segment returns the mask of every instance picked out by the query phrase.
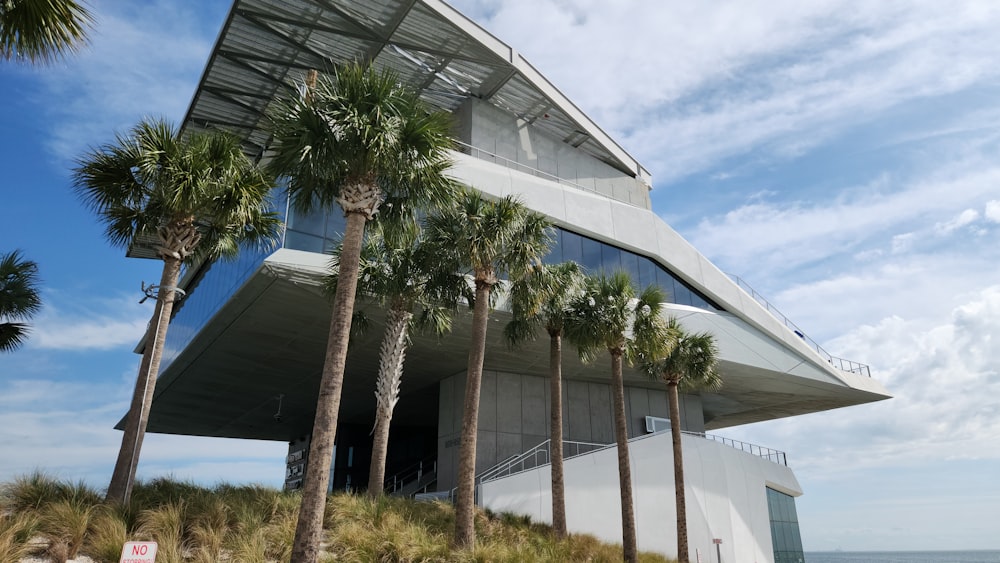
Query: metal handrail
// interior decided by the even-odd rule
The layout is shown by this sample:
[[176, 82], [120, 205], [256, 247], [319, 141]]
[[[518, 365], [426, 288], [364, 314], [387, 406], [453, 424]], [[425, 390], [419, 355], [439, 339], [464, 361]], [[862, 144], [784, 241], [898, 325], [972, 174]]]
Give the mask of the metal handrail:
[[[755, 455], [776, 463], [787, 466], [787, 456], [785, 452], [762, 446], [742, 441], [711, 434], [682, 431], [682, 434], [703, 438], [715, 441], [736, 449]], [[661, 432], [667, 432], [668, 430]]]
[[[490, 481], [524, 472], [549, 463], [549, 450], [550, 440], [547, 440], [519, 455], [513, 456], [481, 473], [476, 482], [478, 496], [478, 486]], [[729, 447], [757, 456], [777, 464], [787, 466], [787, 454], [782, 451], [721, 436], [698, 432], [682, 431], [682, 434], [718, 442]], [[582, 446], [575, 454], [565, 456], [565, 460], [578, 456], [616, 447], [616, 443], [606, 444], [567, 441], [563, 444], [574, 444]], [[670, 430], [664, 430], [634, 437], [627, 441], [631, 443], [646, 439]], [[541, 453], [546, 461], [538, 462]], [[536, 462], [529, 466], [525, 464], [532, 461]]]
[[[607, 194], [603, 194], [594, 187], [588, 187], [544, 171], [536, 167], [524, 164], [507, 158], [473, 145], [457, 140], [453, 142], [459, 147], [459, 151], [484, 161], [497, 163], [509, 168], [575, 188], [594, 193], [607, 197]], [[614, 199], [623, 203], [637, 207], [643, 207], [633, 202]]]
[[391, 494], [396, 492], [413, 482], [418, 481], [423, 477], [425, 473], [436, 473], [437, 469], [437, 461], [436, 456], [429, 456], [412, 465], [405, 468], [384, 481], [384, 490]]
[[[551, 440], [546, 440], [523, 453], [507, 459], [481, 473], [478, 482], [480, 484], [502, 477], [516, 474], [543, 465], [549, 464], [551, 456]], [[594, 451], [608, 447], [609, 444], [563, 440], [564, 459], [570, 459]]]
[[727, 274], [735, 283], [776, 318], [782, 321], [784, 325], [805, 341], [809, 345], [823, 358], [835, 368], [849, 373], [871, 377], [869, 365], [848, 360], [831, 355], [814, 340], [808, 336], [796, 325], [739, 276], [732, 274]]

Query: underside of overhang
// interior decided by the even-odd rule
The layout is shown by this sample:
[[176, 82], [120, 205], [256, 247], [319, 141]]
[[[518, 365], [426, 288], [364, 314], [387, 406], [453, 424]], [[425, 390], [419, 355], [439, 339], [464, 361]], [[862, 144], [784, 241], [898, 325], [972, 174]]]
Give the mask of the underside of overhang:
[[452, 112], [470, 97], [481, 99], [618, 169], [649, 183], [649, 173], [510, 46], [505, 44], [440, 0], [236, 0], [218, 39], [183, 124], [186, 130], [217, 128], [236, 132], [257, 155], [263, 155], [270, 141], [265, 118], [276, 97], [297, 90], [310, 68], [328, 73], [337, 65], [357, 61], [369, 61], [378, 69], [391, 69], [403, 82], [419, 91], [423, 100], [436, 109]]
[[[148, 427], [149, 432], [289, 441], [307, 434], [312, 426], [328, 331], [331, 307], [318, 289], [317, 261], [300, 263], [311, 254], [280, 249], [245, 283], [169, 366], [158, 382]], [[739, 322], [720, 314], [674, 305], [670, 312], [698, 331], [707, 323], [728, 328], [718, 331], [722, 360], [719, 367], [725, 383], [720, 391], [702, 394], [707, 429], [713, 429], [886, 399], [885, 394], [859, 389], [817, 369], [803, 371], [801, 358], [779, 348], [760, 354], [760, 358], [748, 357], [741, 346], [758, 344], [746, 341], [757, 337], [748, 326], [742, 335]], [[455, 316], [453, 332], [443, 338], [416, 334], [407, 354], [401, 394], [393, 424], [424, 426], [437, 425], [438, 380], [465, 371], [471, 331], [471, 312], [464, 310]], [[340, 415], [341, 423], [365, 425], [373, 424], [375, 402], [373, 394], [383, 316], [377, 304], [364, 302], [359, 304], [371, 321], [366, 333], [352, 335]], [[507, 348], [500, 333], [509, 315], [499, 310], [491, 315], [485, 369], [541, 376], [548, 376], [548, 339], [543, 337], [513, 351]], [[562, 372], [566, 379], [608, 382], [611, 364], [605, 356], [590, 364], [581, 363], [570, 346], [565, 346]], [[626, 367], [626, 385], [650, 387], [661, 385]]]

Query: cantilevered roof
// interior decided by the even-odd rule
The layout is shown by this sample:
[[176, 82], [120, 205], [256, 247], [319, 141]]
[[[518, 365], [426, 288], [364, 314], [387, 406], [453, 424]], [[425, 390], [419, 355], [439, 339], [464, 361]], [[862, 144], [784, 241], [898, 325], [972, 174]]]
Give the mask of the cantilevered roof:
[[480, 98], [521, 118], [532, 125], [622, 171], [650, 183], [649, 173], [524, 59], [517, 52], [440, 0], [236, 0], [218, 39], [184, 122], [185, 129], [220, 128], [236, 132], [261, 153], [269, 145], [263, 117], [276, 96], [302, 83], [307, 70], [327, 71], [339, 64], [358, 60], [371, 61], [377, 68], [391, 68], [432, 107], [454, 112], [468, 97]]

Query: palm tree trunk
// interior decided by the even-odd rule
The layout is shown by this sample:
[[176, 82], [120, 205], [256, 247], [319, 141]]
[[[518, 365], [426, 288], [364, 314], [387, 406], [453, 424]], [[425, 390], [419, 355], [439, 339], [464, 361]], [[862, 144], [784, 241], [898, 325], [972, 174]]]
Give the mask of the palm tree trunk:
[[563, 458], [563, 441], [562, 437], [563, 429], [561, 390], [561, 331], [550, 331], [550, 393], [551, 397], [550, 430], [551, 473], [552, 515], [553, 532], [558, 539], [565, 538], [567, 534]]
[[377, 405], [368, 488], [368, 495], [375, 498], [382, 494], [385, 476], [385, 468], [390, 425], [394, 407], [398, 398], [399, 388], [405, 356], [408, 327], [413, 314], [409, 311], [392, 308], [388, 311], [385, 331], [380, 352], [380, 365], [376, 390]]
[[678, 554], [678, 563], [688, 563], [689, 559], [688, 538], [686, 522], [686, 498], [685, 493], [680, 419], [679, 412], [678, 383], [672, 380], [668, 380], [668, 400], [672, 442], [677, 523], [676, 527]]
[[167, 332], [175, 298], [175, 290], [179, 277], [181, 260], [165, 256], [155, 309], [147, 333], [147, 344], [142, 359], [132, 400], [126, 419], [120, 450], [106, 496], [107, 501], [125, 505], [129, 502], [134, 482], [140, 452], [147, 424]]
[[612, 382], [616, 438], [619, 472], [622, 521], [623, 547], [623, 558], [626, 563], [635, 563], [637, 559], [637, 543], [628, 445], [627, 426], [625, 411], [622, 355], [621, 351], [611, 351], [612, 365]]
[[468, 360], [457, 484], [455, 544], [463, 548], [473, 547], [475, 541], [474, 515], [475, 493], [475, 467], [477, 444], [478, 415], [482, 374], [484, 361], [490, 297], [492, 285], [477, 278], [475, 300], [472, 324], [472, 339]]
[[296, 529], [291, 560], [294, 563], [314, 563], [318, 560], [334, 442], [336, 435], [351, 321], [353, 313], [362, 241], [367, 220], [363, 213], [348, 212], [342, 246], [338, 284], [332, 308], [330, 329], [306, 469], [300, 513]]

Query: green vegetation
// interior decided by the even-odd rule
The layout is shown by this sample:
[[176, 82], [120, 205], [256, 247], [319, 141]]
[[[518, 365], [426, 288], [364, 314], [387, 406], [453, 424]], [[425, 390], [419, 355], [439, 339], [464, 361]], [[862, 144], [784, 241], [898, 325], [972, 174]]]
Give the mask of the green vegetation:
[[[100, 562], [117, 562], [125, 540], [157, 540], [159, 563], [203, 563], [225, 561], [247, 563], [289, 561], [301, 495], [257, 486], [216, 485], [213, 489], [167, 479], [138, 482], [128, 505], [106, 504], [100, 493], [81, 484], [67, 484], [38, 473], [0, 485], [0, 561], [15, 562], [32, 554], [62, 562], [78, 553]], [[473, 550], [452, 549], [450, 542], [456, 520], [452, 505], [440, 502], [422, 502], [392, 497], [372, 498], [338, 493], [327, 500], [323, 525], [325, 536], [320, 561], [466, 562], [619, 561], [622, 547], [601, 542], [591, 536], [572, 535], [557, 541], [549, 526], [533, 523], [528, 518], [506, 514], [476, 513], [477, 543]], [[639, 560], [648, 563], [673, 561], [657, 555], [642, 553]]]

